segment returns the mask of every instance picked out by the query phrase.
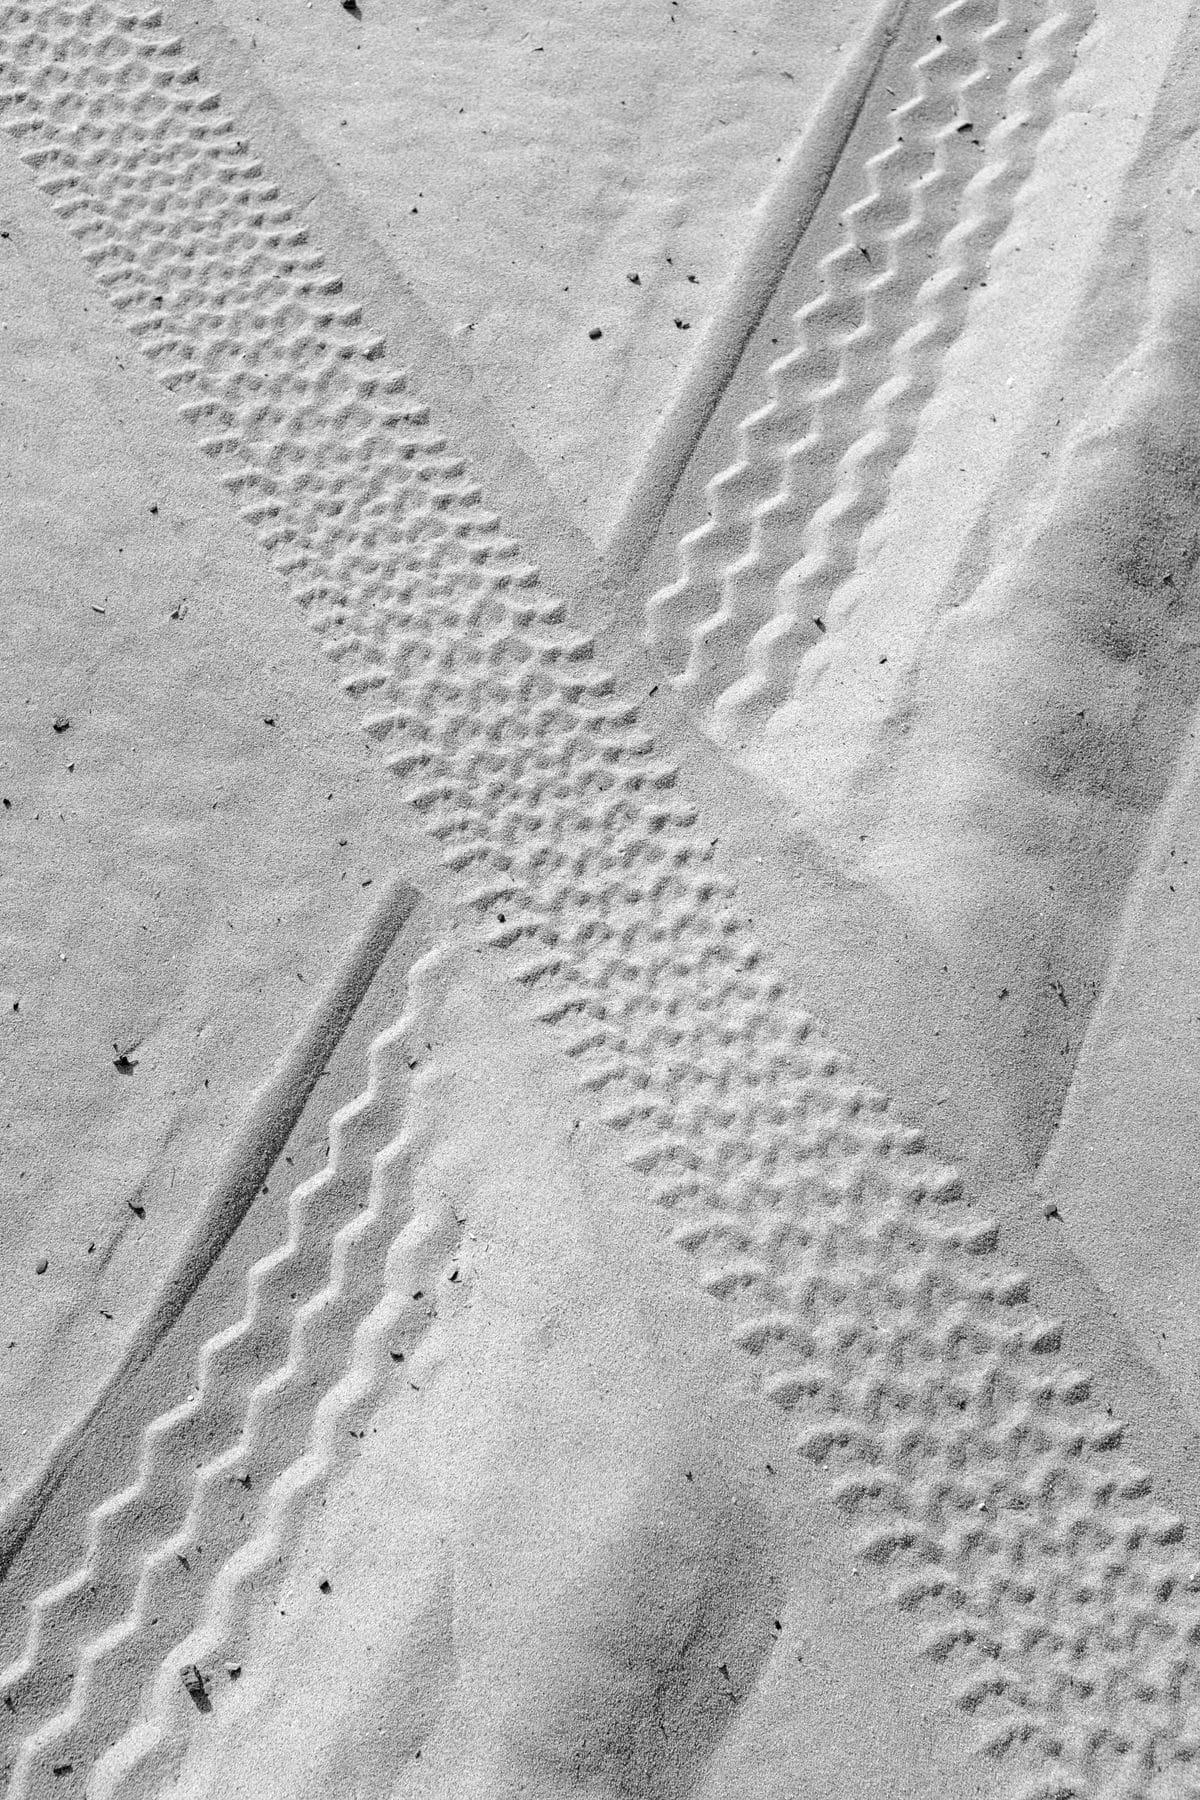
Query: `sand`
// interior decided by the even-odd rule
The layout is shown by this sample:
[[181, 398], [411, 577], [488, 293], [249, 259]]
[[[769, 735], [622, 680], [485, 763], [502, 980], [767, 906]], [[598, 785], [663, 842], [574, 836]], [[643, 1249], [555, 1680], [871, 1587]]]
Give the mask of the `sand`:
[[11, 1796], [306, 1795], [456, 1800], [1200, 1794], [1200, 1248], [1191, 1218], [1197, 1085], [1196, 573], [1200, 542], [1197, 25], [1185, 0], [777, 5], [450, 6], [14, 0], [0, 6], [0, 462], [3, 473], [3, 1253], [0, 1265], [0, 1763]]

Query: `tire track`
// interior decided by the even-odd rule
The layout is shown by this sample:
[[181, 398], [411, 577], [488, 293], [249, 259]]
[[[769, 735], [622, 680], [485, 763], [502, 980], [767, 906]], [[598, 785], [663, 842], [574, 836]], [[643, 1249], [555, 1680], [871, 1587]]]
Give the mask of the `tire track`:
[[42, 1470], [6, 1504], [0, 1526], [0, 1576], [6, 1573], [58, 1490], [85, 1458], [88, 1447], [113, 1428], [120, 1432], [119, 1397], [123, 1388], [151, 1358], [201, 1288], [238, 1229], [282, 1153], [332, 1055], [419, 898], [417, 891], [397, 877], [387, 879], [366, 923], [299, 1032], [257, 1095], [223, 1158], [207, 1202], [115, 1369], [84, 1413], [55, 1444]]
[[[706, 620], [712, 632], [744, 629], [724, 607], [728, 574], [750, 558], [754, 514], [778, 499], [785, 460], [790, 457], [800, 479], [808, 470], [810, 495], [829, 485], [849, 432], [840, 400], [854, 361], [905, 329], [909, 301], [926, 269], [918, 229], [923, 215], [923, 188], [952, 145], [966, 92], [982, 80], [984, 40], [997, 11], [995, 0], [950, 0], [929, 21], [927, 50], [912, 64], [912, 93], [896, 110], [892, 142], [866, 163], [867, 193], [847, 214], [841, 242], [819, 264], [820, 293], [796, 313], [797, 347], [768, 366], [769, 401], [738, 426], [736, 460], [707, 485], [710, 518], [680, 541], [678, 580], [651, 597], [647, 610], [650, 639], [677, 679], [702, 685]], [[894, 309], [888, 305], [898, 278], [908, 273], [910, 291]], [[961, 153], [957, 158], [960, 180], [969, 164]], [[791, 511], [803, 517], [802, 500]], [[889, 238], [887, 263], [880, 252]]]
[[[273, 564], [286, 575], [353, 695], [371, 696], [371, 730], [494, 946], [604, 1103], [710, 1290], [734, 1309], [739, 1336], [845, 1509], [859, 1552], [890, 1571], [897, 1600], [928, 1624], [927, 1651], [948, 1664], [947, 1686], [1026, 1796], [1199, 1793], [1200, 1612], [1179, 1521], [1153, 1506], [1150, 1477], [1120, 1453], [1121, 1427], [1089, 1400], [1089, 1379], [1060, 1355], [1060, 1328], [1037, 1313], [1026, 1280], [998, 1255], [997, 1230], [966, 1207], [955, 1172], [936, 1165], [792, 1003], [747, 928], [688, 802], [627, 701], [483, 504], [479, 490], [402, 386], [254, 160], [158, 21], [93, 3], [0, 5], [2, 118], [163, 379], [177, 391]], [[39, 1761], [27, 1791], [64, 1791]], [[102, 1733], [84, 1717], [79, 1742], [98, 1747]]]
[[256, 1516], [275, 1503], [281, 1473], [294, 1467], [308, 1439], [314, 1407], [325, 1419], [321, 1453], [291, 1485], [292, 1504], [331, 1468], [340, 1416], [367, 1389], [358, 1348], [343, 1379], [348, 1345], [372, 1322], [386, 1329], [396, 1308], [389, 1295], [379, 1300], [388, 1248], [407, 1221], [407, 1141], [403, 1130], [414, 1044], [421, 1026], [421, 984], [427, 957], [411, 974], [414, 1005], [370, 1046], [368, 1087], [331, 1120], [329, 1163], [291, 1195], [288, 1239], [248, 1270], [246, 1306], [239, 1321], [207, 1341], [199, 1356], [195, 1396], [150, 1422], [143, 1434], [136, 1480], [91, 1511], [85, 1562], [33, 1601], [25, 1652], [0, 1678], [15, 1754], [10, 1793], [83, 1792], [87, 1770], [133, 1713], [144, 1679], [172, 1645], [187, 1636], [221, 1563], [254, 1538]]
[[722, 292], [634, 475], [605, 547], [605, 560], [613, 572], [631, 580], [646, 554], [695, 448], [818, 210], [844, 156], [884, 62], [909, 10], [909, 0], [875, 0], [875, 11], [860, 30], [838, 70], [756, 208], [753, 230]]
[[[847, 616], [835, 597], [854, 572], [863, 533], [886, 505], [892, 475], [913, 443], [922, 413], [935, 392], [946, 354], [963, 331], [973, 295], [985, 285], [990, 256], [1011, 221], [1017, 198], [1032, 174], [1038, 148], [1055, 115], [1058, 94], [1071, 73], [1080, 40], [1093, 15], [1091, 0], [1079, 0], [1030, 32], [1024, 60], [1005, 97], [1006, 105], [988, 134], [981, 167], [961, 193], [960, 216], [942, 238], [938, 266], [910, 303], [912, 323], [893, 344], [888, 377], [861, 400], [860, 434], [843, 456], [827, 500], [800, 526], [790, 505], [795, 486], [788, 458], [781, 498], [755, 515], [752, 534], [752, 584], [761, 614], [774, 591], [776, 612], [744, 648], [746, 672], [718, 697], [713, 714], [721, 734], [735, 734], [788, 701], [806, 657], [816, 665]], [[957, 143], [975, 145], [988, 126], [976, 119], [974, 135]], [[973, 113], [994, 112], [994, 107], [971, 102]]]
[[[207, 1589], [194, 1629], [171, 1647], [143, 1707], [143, 1716], [107, 1750], [100, 1739], [94, 1747], [101, 1752], [88, 1791], [91, 1800], [140, 1795], [153, 1800], [179, 1772], [196, 1714], [180, 1674], [193, 1667], [210, 1681], [220, 1679], [219, 1670], [241, 1649], [254, 1599], [271, 1587], [301, 1528], [306, 1503], [344, 1458], [343, 1438], [356, 1419], [364, 1424], [393, 1371], [397, 1342], [404, 1341], [406, 1357], [432, 1321], [432, 1311], [408, 1298], [416, 1291], [428, 1295], [448, 1267], [462, 1234], [450, 1208], [439, 1214], [415, 1213], [394, 1241], [387, 1257], [381, 1299], [357, 1330], [347, 1373], [318, 1404], [305, 1450], [277, 1478], [260, 1509], [258, 1529], [225, 1563]], [[407, 1168], [415, 1147], [407, 1131], [391, 1146], [391, 1159]]]
[[681, 542], [679, 579], [648, 601], [649, 637], [694, 705], [722, 732], [744, 730], [788, 694], [799, 660], [829, 629], [833, 595], [853, 570], [863, 531], [880, 510], [950, 345], [961, 331], [970, 295], [1011, 215], [1092, 8], [1077, 0], [1040, 24], [1044, 10], [1023, 0], [955, 0], [931, 19], [932, 47], [914, 64], [915, 92], [896, 112], [894, 141], [867, 163], [868, 193], [846, 213], [843, 241], [820, 264], [821, 294], [797, 313], [798, 347], [767, 370], [772, 399], [738, 428], [738, 460], [708, 485], [711, 518]]

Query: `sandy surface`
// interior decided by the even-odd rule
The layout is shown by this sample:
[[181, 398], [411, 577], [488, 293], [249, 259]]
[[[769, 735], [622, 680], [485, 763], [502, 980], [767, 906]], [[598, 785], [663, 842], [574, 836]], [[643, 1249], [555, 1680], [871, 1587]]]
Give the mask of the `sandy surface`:
[[724, 4], [648, 8], [630, 0], [578, 7], [401, 4], [367, 9], [351, 31], [334, 4], [232, 4], [212, 8], [268, 94], [278, 101], [416, 292], [564, 503], [597, 543], [609, 532], [640, 455], [750, 235], [754, 207], [872, 10], [865, 0], [838, 0], [809, 12], [797, 31], [793, 7], [774, 0], [747, 16]]
[[1195, 584], [1200, 547], [1199, 24], [1186, 0], [785, 6], [388, 4], [120, 5], [0, 3], [0, 478], [3, 482], [3, 1245], [0, 1275], [0, 1761], [11, 1796], [318, 1795], [505, 1799], [1200, 1795], [1200, 1244], [1192, 1217], [1200, 1056]]

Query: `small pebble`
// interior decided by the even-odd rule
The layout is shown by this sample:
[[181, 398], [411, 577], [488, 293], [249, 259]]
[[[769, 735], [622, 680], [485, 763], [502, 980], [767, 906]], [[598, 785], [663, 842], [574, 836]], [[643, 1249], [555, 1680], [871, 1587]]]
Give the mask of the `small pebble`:
[[62, 715], [57, 715], [53, 722], [53, 729], [56, 734], [62, 734], [69, 728], [70, 722], [68, 718]]
[[209, 1713], [213, 1710], [211, 1700], [208, 1694], [203, 1676], [197, 1665], [193, 1664], [184, 1668], [181, 1672], [181, 1682], [199, 1711]]
[[37, 1261], [35, 1265], [35, 1273], [40, 1276], [47, 1272], [48, 1266], [48, 1257], [42, 1256]]
[[589, 330], [589, 338], [594, 341], [602, 338], [602, 330], [598, 327], [594, 327]]

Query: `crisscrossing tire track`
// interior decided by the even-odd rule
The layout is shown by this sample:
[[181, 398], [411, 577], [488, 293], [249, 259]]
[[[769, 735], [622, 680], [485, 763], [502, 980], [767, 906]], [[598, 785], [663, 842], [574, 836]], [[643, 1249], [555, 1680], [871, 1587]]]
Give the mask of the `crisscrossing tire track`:
[[[928, 1650], [953, 1668], [953, 1690], [1033, 1795], [1200, 1793], [1194, 1720], [1200, 1686], [1200, 1613], [1177, 1521], [1151, 1504], [1148, 1477], [1119, 1454], [1120, 1428], [1088, 1404], [1088, 1378], [1060, 1359], [1058, 1328], [1035, 1315], [1023, 1280], [998, 1258], [995, 1229], [971, 1216], [952, 1172], [935, 1166], [792, 1004], [746, 927], [676, 780], [624, 697], [518, 551], [357, 315], [157, 16], [43, 0], [0, 6], [0, 117], [206, 448], [355, 694], [371, 695], [370, 727], [499, 951], [609, 1107], [713, 1291], [740, 1306], [739, 1334], [845, 1507], [864, 1553], [891, 1569], [898, 1601], [928, 1619]], [[56, 1786], [39, 1764], [30, 1790]]]

